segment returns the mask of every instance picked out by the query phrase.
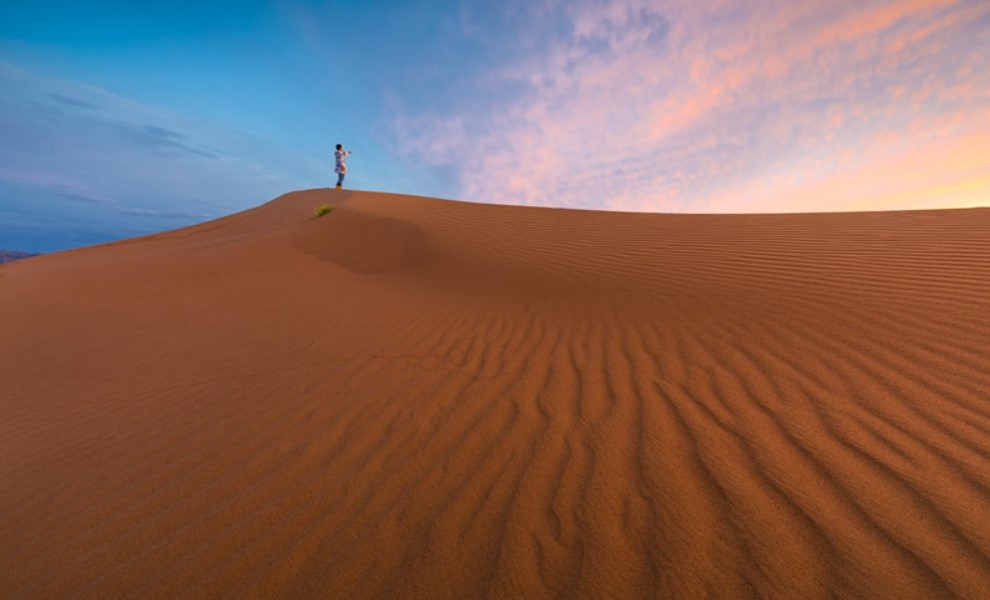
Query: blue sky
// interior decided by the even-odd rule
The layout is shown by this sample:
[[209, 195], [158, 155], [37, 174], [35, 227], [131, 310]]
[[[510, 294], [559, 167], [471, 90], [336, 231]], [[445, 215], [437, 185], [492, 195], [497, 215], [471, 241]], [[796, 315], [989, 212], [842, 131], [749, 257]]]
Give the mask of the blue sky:
[[333, 182], [331, 151], [338, 141], [352, 150], [348, 187], [498, 203], [661, 212], [790, 212], [990, 205], [990, 5], [980, 0], [855, 0], [771, 2], [609, 0], [466, 2], [99, 2], [39, 2], [5, 3], [0, 10], [0, 248], [50, 251], [177, 227], [252, 207], [290, 190], [328, 186]]

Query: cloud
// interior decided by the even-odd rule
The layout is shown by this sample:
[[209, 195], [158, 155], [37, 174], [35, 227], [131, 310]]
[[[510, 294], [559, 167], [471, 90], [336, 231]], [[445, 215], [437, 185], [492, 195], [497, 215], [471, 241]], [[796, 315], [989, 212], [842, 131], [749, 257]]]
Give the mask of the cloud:
[[130, 144], [146, 149], [157, 156], [168, 157], [185, 155], [208, 158], [218, 158], [218, 152], [198, 148], [187, 142], [189, 138], [181, 133], [166, 128], [153, 125], [142, 125], [116, 124], [112, 126], [120, 136]]
[[69, 106], [79, 108], [94, 109], [99, 107], [92, 103], [74, 97], [56, 93], [50, 93], [49, 97], [59, 103]]
[[214, 215], [208, 213], [204, 213], [189, 211], [171, 211], [130, 207], [118, 207], [116, 211], [120, 214], [147, 217], [155, 217], [173, 219], [180, 219], [188, 221], [193, 220], [201, 220], [209, 218]]
[[14, 79], [27, 76], [27, 71], [8, 61], [0, 59], [0, 78], [7, 79]]
[[52, 172], [46, 169], [33, 169], [23, 165], [17, 164], [13, 161], [6, 161], [6, 164], [0, 164], [0, 182], [4, 182], [27, 191], [43, 191], [68, 200], [97, 204], [113, 204], [117, 201], [105, 195], [84, 180], [64, 173]]
[[[654, 2], [644, 0], [567, 3], [521, 12], [507, 48], [535, 36], [543, 40], [525, 52], [508, 52], [504, 61], [475, 76], [478, 97], [500, 98], [498, 103], [466, 97], [454, 110], [430, 111], [400, 105], [391, 124], [397, 150], [428, 168], [448, 168], [456, 174], [460, 196], [474, 201], [653, 211], [769, 210], [800, 206], [809, 181], [863, 183], [862, 165], [871, 165], [896, 188], [897, 171], [883, 165], [911, 164], [942, 183], [938, 189], [967, 188], [965, 177], [982, 178], [990, 171], [990, 157], [969, 171], [937, 161], [913, 160], [934, 144], [958, 158], [979, 115], [990, 114], [990, 44], [986, 41], [990, 6], [978, 0], [893, 0], [817, 2]], [[808, 210], [829, 210], [847, 203], [828, 204], [818, 197], [807, 202]], [[887, 194], [882, 202], [901, 197], [905, 206], [924, 204], [915, 198]], [[866, 209], [870, 199], [863, 197], [854, 205]]]
[[[151, 230], [176, 227], [256, 205], [292, 189], [311, 187], [326, 163], [229, 127], [120, 95], [83, 83], [45, 76], [0, 61], [0, 205], [21, 215], [21, 220], [35, 222], [54, 210], [66, 216], [56, 227], [43, 230], [35, 248], [68, 248], [79, 243], [81, 231], [99, 231], [105, 240]], [[100, 240], [84, 236], [87, 243]]]
[[296, 171], [300, 158], [288, 155], [247, 134], [147, 103], [140, 102], [91, 85], [39, 75], [6, 63], [0, 63], [0, 179], [23, 189], [55, 194], [63, 198], [124, 205], [140, 202], [181, 206], [206, 201], [213, 205], [233, 209], [263, 202], [289, 189], [302, 188], [309, 177]]

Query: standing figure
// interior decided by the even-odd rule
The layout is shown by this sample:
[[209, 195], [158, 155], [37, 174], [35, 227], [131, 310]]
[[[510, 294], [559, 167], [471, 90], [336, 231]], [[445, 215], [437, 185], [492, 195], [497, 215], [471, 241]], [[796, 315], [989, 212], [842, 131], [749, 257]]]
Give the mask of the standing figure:
[[346, 157], [353, 152], [343, 150], [342, 144], [336, 144], [335, 161], [336, 164], [335, 171], [338, 175], [336, 186], [336, 189], [342, 189], [342, 185], [347, 171]]

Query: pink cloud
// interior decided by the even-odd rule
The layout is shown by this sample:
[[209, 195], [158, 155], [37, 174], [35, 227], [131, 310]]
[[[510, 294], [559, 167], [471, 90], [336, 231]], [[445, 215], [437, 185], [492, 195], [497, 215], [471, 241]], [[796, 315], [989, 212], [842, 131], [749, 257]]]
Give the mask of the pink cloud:
[[[528, 82], [532, 90], [494, 108], [476, 113], [467, 100], [462, 112], [396, 121], [399, 139], [426, 141], [434, 160], [457, 170], [463, 198], [489, 202], [654, 211], [769, 210], [828, 210], [873, 205], [861, 194], [837, 193], [855, 186], [878, 195], [875, 203], [922, 205], [927, 192], [935, 205], [948, 201], [969, 202], [985, 178], [985, 165], [962, 169], [962, 149], [976, 150], [968, 134], [979, 117], [990, 113], [990, 50], [971, 25], [990, 16], [990, 6], [978, 0], [908, 0], [864, 2], [720, 3], [669, 2], [661, 9], [646, 0], [613, 0], [603, 3], [567, 4], [572, 33], [479, 79], [493, 90], [513, 82]], [[956, 160], [924, 161], [933, 146]], [[898, 177], [898, 169], [911, 167], [911, 177]], [[885, 184], [874, 184], [869, 169]]]

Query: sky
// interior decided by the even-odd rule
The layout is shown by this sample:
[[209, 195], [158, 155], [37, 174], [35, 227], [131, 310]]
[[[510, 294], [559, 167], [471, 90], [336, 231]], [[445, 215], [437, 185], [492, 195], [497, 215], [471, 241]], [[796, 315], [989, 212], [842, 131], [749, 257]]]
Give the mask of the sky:
[[243, 210], [293, 190], [333, 186], [333, 145], [352, 150], [346, 187], [504, 204], [648, 212], [709, 213], [890, 210], [990, 205], [990, 2], [983, 0], [715, 0], [225, 1], [175, 2], [114, 0], [68, 1], [35, 0], [0, 4], [0, 248], [48, 252], [184, 226]]

